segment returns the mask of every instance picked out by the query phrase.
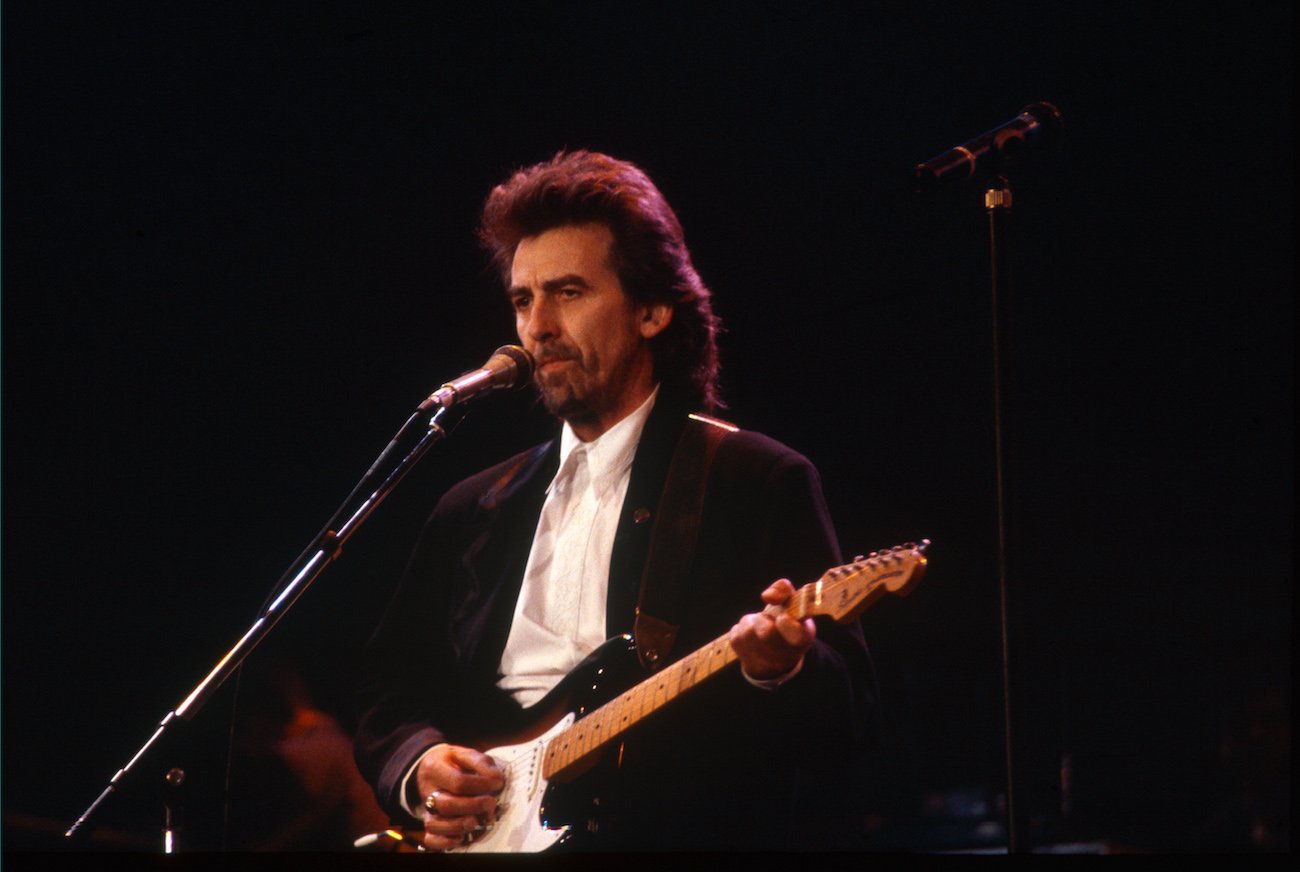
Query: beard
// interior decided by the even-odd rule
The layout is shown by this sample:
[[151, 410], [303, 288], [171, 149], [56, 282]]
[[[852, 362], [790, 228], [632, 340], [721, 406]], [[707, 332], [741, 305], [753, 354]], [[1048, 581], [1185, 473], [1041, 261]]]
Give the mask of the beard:
[[[610, 360], [602, 361], [586, 356], [578, 349], [565, 346], [554, 346], [539, 350], [538, 361], [533, 381], [539, 392], [544, 406], [551, 415], [575, 425], [598, 423], [602, 417], [621, 406], [630, 383], [631, 361], [621, 359], [617, 354]], [[563, 365], [547, 370], [546, 363], [564, 361]]]
[[572, 379], [566, 378], [544, 379], [538, 377], [535, 381], [543, 405], [550, 414], [563, 420], [570, 421], [576, 420], [581, 421], [594, 417], [596, 411], [586, 395]]
[[[582, 421], [597, 415], [597, 405], [594, 401], [595, 388], [594, 381], [578, 349], [551, 347], [539, 353], [537, 367], [533, 381], [538, 390], [544, 407], [554, 416], [567, 421]], [[543, 371], [544, 365], [556, 361], [565, 361], [564, 365], [552, 371]]]

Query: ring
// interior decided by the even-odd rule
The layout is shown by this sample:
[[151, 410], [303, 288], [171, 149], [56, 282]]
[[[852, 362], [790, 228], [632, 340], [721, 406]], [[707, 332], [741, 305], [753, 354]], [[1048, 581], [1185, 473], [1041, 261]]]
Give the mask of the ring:
[[437, 802], [436, 802], [439, 791], [435, 789], [425, 798], [424, 805], [430, 812], [436, 815], [440, 814], [437, 807]]

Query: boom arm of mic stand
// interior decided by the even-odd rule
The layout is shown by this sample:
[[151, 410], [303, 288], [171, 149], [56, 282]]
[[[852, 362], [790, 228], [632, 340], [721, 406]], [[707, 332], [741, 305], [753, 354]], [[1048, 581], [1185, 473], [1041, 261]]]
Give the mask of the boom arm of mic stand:
[[327, 529], [284, 575], [290, 579], [239, 640], [176, 708], [165, 716], [149, 739], [123, 767], [116, 772], [105, 789], [63, 835], [68, 839], [72, 839], [104, 801], [115, 792], [140, 760], [161, 740], [167, 729], [176, 719], [190, 721], [323, 571], [340, 553], [343, 545], [433, 445], [445, 438], [448, 431], [440, 420], [448, 411], [440, 407], [431, 419], [427, 431], [383, 481], [346, 519], [336, 530]]

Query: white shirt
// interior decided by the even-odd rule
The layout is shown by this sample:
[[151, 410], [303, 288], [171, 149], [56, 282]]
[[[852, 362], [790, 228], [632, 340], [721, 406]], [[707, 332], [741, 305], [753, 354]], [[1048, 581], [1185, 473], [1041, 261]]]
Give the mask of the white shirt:
[[547, 491], [501, 662], [499, 685], [525, 707], [539, 700], [594, 649], [606, 640], [606, 605], [610, 563], [621, 508], [629, 485], [631, 467], [638, 443], [657, 394], [652, 394], [640, 407], [597, 438], [583, 443], [566, 422], [561, 432], [559, 468]]

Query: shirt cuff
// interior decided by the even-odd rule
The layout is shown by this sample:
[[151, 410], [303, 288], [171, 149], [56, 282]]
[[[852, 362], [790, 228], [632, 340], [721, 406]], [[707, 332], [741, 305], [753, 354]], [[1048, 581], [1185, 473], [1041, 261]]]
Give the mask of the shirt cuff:
[[774, 689], [785, 683], [797, 675], [800, 671], [805, 659], [801, 657], [794, 667], [785, 674], [769, 679], [757, 679], [752, 677], [742, 668], [741, 673], [747, 682], [756, 687], [767, 690]]
[[423, 806], [413, 810], [408, 802], [411, 781], [423, 760], [437, 745], [431, 747], [421, 754], [406, 772], [401, 780], [398, 795], [400, 805], [406, 813], [416, 820], [420, 820]]

